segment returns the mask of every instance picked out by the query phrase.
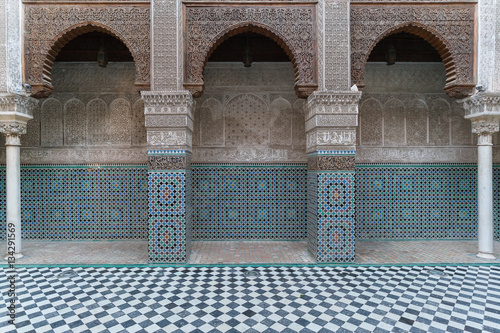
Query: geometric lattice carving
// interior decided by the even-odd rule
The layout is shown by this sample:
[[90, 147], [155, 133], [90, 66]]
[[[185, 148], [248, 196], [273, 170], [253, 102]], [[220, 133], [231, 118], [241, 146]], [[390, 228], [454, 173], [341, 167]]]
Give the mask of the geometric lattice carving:
[[96, 98], [90, 101], [87, 105], [87, 145], [104, 145], [108, 143], [109, 136], [108, 135], [107, 130], [109, 126], [109, 114], [107, 106], [105, 102], [101, 99]]
[[132, 106], [132, 122], [133, 126], [132, 131], [132, 145], [144, 145], [147, 143], [145, 123], [144, 108], [144, 102], [142, 99], [138, 99]]
[[46, 5], [30, 4], [25, 6], [25, 48], [26, 80], [32, 87], [32, 94], [38, 97], [47, 96], [53, 89], [51, 79], [52, 66], [55, 58], [64, 45], [76, 37], [87, 32], [100, 31], [116, 37], [126, 45], [132, 54], [137, 69], [136, 85], [140, 90], [149, 87], [150, 57], [150, 12], [149, 5], [119, 6], [114, 5], [108, 6], [97, 6], [93, 4], [77, 6], [71, 5]]
[[292, 109], [290, 102], [289, 102], [283, 98], [278, 98], [273, 101], [270, 105], [270, 109], [272, 113], [272, 118], [270, 132], [270, 140], [271, 145], [291, 145], [291, 134], [292, 134], [290, 114]]
[[186, 34], [184, 49], [186, 53], [184, 61], [184, 87], [192, 92], [195, 96], [201, 94], [203, 87], [203, 68], [208, 58], [218, 45], [228, 38], [237, 34], [250, 31], [264, 35], [272, 39], [282, 47], [290, 58], [294, 66], [296, 74], [296, 83], [295, 88], [299, 97], [306, 97], [317, 88], [317, 64], [315, 15], [316, 11], [314, 5], [282, 5], [278, 6], [254, 5], [250, 7], [241, 5], [202, 5], [194, 4], [185, 6]]
[[388, 36], [400, 32], [408, 32], [421, 37], [432, 45], [440, 55], [446, 68], [446, 84], [445, 89], [450, 97], [463, 97], [471, 94], [474, 87], [473, 71], [474, 65], [474, 21], [475, 11], [474, 5], [438, 5], [428, 6], [406, 5], [351, 5], [351, 57], [352, 61], [351, 72], [353, 82], [363, 89], [364, 85], [364, 71], [367, 60], [372, 50], [379, 41]]
[[130, 145], [131, 141], [131, 123], [130, 114], [131, 110], [130, 103], [126, 99], [122, 98], [117, 98], [111, 102], [109, 109], [110, 124], [109, 131], [109, 139], [111, 144], [124, 145]]
[[41, 110], [41, 145], [50, 147], [63, 145], [63, 115], [61, 103], [57, 99], [49, 98], [42, 103]]
[[64, 124], [65, 128], [64, 137], [65, 145], [72, 146], [85, 145], [86, 137], [86, 112], [84, 103], [78, 99], [72, 98], [65, 103], [64, 108]]
[[237, 96], [227, 103], [225, 121], [225, 127], [226, 146], [231, 146], [235, 147], [244, 146], [262, 146], [269, 144], [269, 131], [268, 126], [269, 118], [267, 106], [265, 102], [255, 95], [251, 94], [242, 94]]
[[205, 145], [224, 145], [224, 120], [223, 107], [221, 103], [217, 100], [213, 98], [208, 98], [202, 105], [197, 116], [200, 117], [201, 129], [201, 142]]

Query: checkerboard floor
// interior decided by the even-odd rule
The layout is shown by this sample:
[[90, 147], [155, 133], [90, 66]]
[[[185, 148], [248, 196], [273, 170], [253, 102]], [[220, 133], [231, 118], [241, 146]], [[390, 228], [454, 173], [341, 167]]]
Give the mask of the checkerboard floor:
[[[0, 332], [281, 332], [500, 332], [500, 266], [473, 266], [341, 267], [329, 266], [269, 267], [194, 267], [46, 268], [18, 268], [16, 284], [18, 299], [16, 328], [7, 323], [7, 311], [5, 306], [0, 308]], [[9, 286], [4, 274], [9, 272], [3, 269], [0, 285], [4, 304], [9, 302], [7, 291]], [[74, 277], [61, 277], [60, 273], [75, 272]]]

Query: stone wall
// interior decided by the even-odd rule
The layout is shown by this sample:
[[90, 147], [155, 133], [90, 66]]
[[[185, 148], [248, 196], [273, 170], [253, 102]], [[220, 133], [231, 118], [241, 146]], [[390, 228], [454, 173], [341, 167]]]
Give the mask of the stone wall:
[[[88, 163], [146, 163], [146, 133], [144, 123], [144, 109], [143, 102], [134, 84], [135, 74], [135, 63], [110, 63], [104, 69], [95, 63], [60, 63], [56, 62], [53, 67], [53, 77], [54, 91], [50, 97], [40, 100], [39, 107], [34, 113], [34, 119], [28, 123], [27, 134], [22, 136], [21, 163], [73, 164]], [[0, 159], [4, 162], [3, 150]], [[1, 144], [5, 140], [2, 135]]]
[[305, 122], [302, 108], [304, 100], [297, 97], [294, 91], [294, 71], [291, 63], [255, 63], [249, 68], [245, 68], [242, 63], [207, 63], [204, 76], [205, 91], [201, 98], [196, 99], [196, 104], [193, 138], [193, 163], [214, 162], [250, 163], [263, 162], [306, 162], [305, 147]]
[[[434, 163], [438, 162], [457, 163], [476, 163], [476, 149], [475, 143], [476, 139], [472, 134], [470, 121], [463, 118], [464, 110], [456, 101], [448, 97], [443, 90], [445, 82], [445, 71], [442, 63], [398, 63], [390, 67], [384, 63], [368, 63], [365, 76], [366, 84], [360, 104], [359, 125], [357, 133], [357, 148], [356, 163]], [[500, 161], [500, 151], [495, 148], [494, 161]], [[498, 143], [497, 135], [494, 142]]]

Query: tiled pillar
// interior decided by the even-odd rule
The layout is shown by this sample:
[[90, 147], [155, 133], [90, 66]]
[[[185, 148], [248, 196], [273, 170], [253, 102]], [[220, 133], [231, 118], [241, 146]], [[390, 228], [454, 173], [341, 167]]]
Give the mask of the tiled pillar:
[[493, 198], [492, 161], [492, 135], [499, 131], [500, 109], [500, 93], [484, 92], [472, 96], [463, 101], [466, 112], [465, 118], [472, 120], [472, 132], [478, 135], [478, 252], [477, 256], [484, 259], [495, 259], [494, 250]]
[[358, 105], [361, 93], [357, 92], [345, 92], [339, 93], [315, 92], [308, 99], [306, 106], [306, 133], [308, 160], [307, 201], [308, 249], [317, 262], [345, 263], [354, 262], [355, 258], [355, 152]]
[[153, 263], [182, 263], [186, 262], [190, 253], [191, 245], [192, 199], [192, 186], [190, 160], [192, 144], [193, 114], [194, 102], [189, 92], [143, 92], [142, 96], [145, 103], [145, 122], [147, 130], [148, 152], [148, 193], [149, 261]]
[[6, 134], [6, 197], [7, 247], [8, 256], [18, 258], [22, 257], [21, 228], [21, 208], [20, 163], [20, 136], [26, 133], [26, 128], [27, 122], [32, 118], [32, 112], [38, 102], [32, 98], [22, 95], [0, 95], [0, 133]]

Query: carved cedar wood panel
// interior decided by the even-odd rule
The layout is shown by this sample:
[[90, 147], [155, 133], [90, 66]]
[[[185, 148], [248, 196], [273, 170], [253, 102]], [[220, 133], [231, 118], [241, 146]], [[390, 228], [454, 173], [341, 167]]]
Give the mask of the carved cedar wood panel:
[[37, 97], [47, 96], [52, 90], [51, 77], [52, 65], [57, 54], [64, 45], [72, 39], [84, 33], [97, 30], [105, 32], [118, 38], [128, 47], [134, 59], [136, 66], [136, 85], [140, 90], [149, 88], [150, 78], [150, 11], [149, 6], [119, 6], [115, 5], [103, 6], [89, 6], [25, 5], [25, 46], [26, 80], [33, 87], [32, 92]]
[[351, 71], [353, 82], [362, 88], [364, 84], [364, 68], [370, 53], [376, 44], [388, 35], [403, 31], [415, 34], [423, 38], [436, 48], [445, 65], [447, 78], [445, 90], [450, 97], [460, 98], [471, 94], [474, 87], [473, 67], [474, 63], [473, 57], [474, 49], [474, 20], [475, 10], [473, 5], [443, 5], [427, 6], [405, 5], [352, 5], [351, 10], [351, 50], [352, 64]]
[[241, 32], [251, 31], [263, 34], [272, 39], [280, 45], [290, 57], [297, 73], [295, 89], [299, 97], [306, 97], [313, 91], [317, 89], [317, 53], [315, 25], [315, 15], [316, 11], [314, 5], [266, 6], [262, 5], [244, 6], [233, 5], [227, 6], [205, 6], [189, 5], [185, 7], [186, 25], [184, 86], [196, 96], [201, 94], [203, 87], [203, 68], [209, 56], [221, 42], [230, 37]]

